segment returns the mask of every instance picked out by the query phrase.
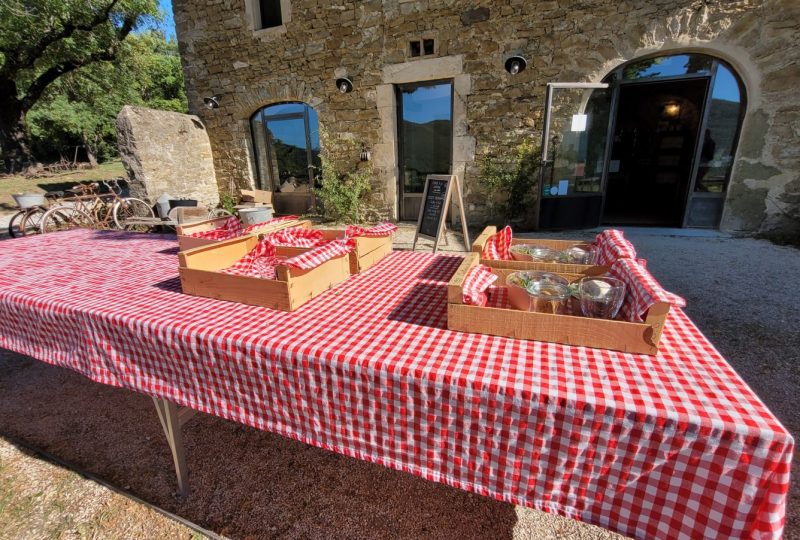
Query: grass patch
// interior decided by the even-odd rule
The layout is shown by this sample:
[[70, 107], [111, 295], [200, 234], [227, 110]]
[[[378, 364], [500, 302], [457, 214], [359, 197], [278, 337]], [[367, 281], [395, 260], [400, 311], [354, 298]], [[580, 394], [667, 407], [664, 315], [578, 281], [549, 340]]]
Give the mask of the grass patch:
[[81, 182], [105, 180], [121, 176], [126, 177], [126, 172], [120, 160], [103, 163], [93, 169], [88, 169], [65, 172], [54, 176], [39, 178], [28, 178], [18, 175], [0, 177], [0, 211], [16, 211], [16, 205], [11, 197], [11, 193], [30, 192], [42, 192], [56, 190], [62, 190]]

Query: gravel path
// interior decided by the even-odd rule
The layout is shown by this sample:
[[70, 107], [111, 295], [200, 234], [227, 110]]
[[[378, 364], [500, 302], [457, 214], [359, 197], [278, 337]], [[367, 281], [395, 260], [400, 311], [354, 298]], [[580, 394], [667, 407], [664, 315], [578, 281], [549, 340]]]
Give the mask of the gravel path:
[[[71, 372], [0, 350], [0, 431], [48, 451], [201, 526], [233, 538], [558, 538], [581, 539], [620, 538], [596, 527], [491, 500], [209, 416], [198, 415], [184, 427], [193, 494], [184, 502], [171, 497], [174, 483], [170, 457], [149, 398], [93, 383]], [[737, 370], [797, 438], [800, 433], [800, 336], [798, 332], [800, 291], [786, 282], [800, 274], [800, 250], [751, 239], [732, 239], [713, 234], [699, 237], [670, 236], [645, 230], [625, 231], [662, 285], [688, 299], [687, 312]], [[800, 538], [800, 484], [794, 474], [786, 538]], [[30, 482], [54, 483], [63, 470], [51, 467], [30, 473]], [[24, 522], [1, 533], [0, 537], [31, 537]], [[405, 229], [397, 236], [397, 247], [409, 247], [414, 230]], [[94, 483], [84, 479], [71, 485], [70, 492], [79, 497], [82, 482], [86, 490], [97, 489]], [[40, 500], [32, 500], [26, 512], [32, 519], [43, 512]], [[0, 441], [0, 473], [4, 470], [7, 443]], [[88, 524], [98, 517], [96, 511], [79, 514]], [[142, 527], [149, 527], [153, 518], [141, 513]], [[6, 486], [0, 483], [0, 505], [8, 495]], [[575, 232], [551, 236], [581, 238]], [[13, 458], [38, 462], [35, 458], [24, 455]], [[64, 520], [74, 515], [65, 507]]]

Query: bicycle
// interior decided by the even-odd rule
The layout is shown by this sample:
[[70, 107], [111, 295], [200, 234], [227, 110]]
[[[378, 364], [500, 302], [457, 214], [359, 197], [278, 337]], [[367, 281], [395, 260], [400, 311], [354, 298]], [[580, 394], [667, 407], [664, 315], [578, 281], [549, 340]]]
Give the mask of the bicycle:
[[109, 189], [107, 193], [99, 193], [99, 183], [77, 185], [72, 191], [77, 195], [62, 200], [60, 205], [49, 209], [41, 218], [40, 231], [44, 233], [79, 227], [102, 229], [113, 228], [130, 230], [134, 229], [126, 225], [127, 220], [133, 218], [152, 218], [154, 214], [151, 206], [146, 202], [137, 198], [120, 196], [121, 188], [115, 178], [110, 183], [103, 180], [103, 184]]
[[19, 211], [13, 215], [8, 224], [8, 232], [10, 237], [15, 238], [38, 233], [39, 231], [42, 218], [49, 208], [65, 194], [61, 191], [53, 191], [42, 194], [41, 204], [24, 204], [15, 196], [20, 207]]

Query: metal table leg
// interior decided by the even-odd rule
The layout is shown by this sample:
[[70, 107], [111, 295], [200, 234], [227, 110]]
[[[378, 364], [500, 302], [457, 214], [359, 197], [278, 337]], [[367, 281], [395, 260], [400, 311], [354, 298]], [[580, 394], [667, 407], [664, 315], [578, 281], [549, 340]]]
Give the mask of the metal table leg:
[[196, 411], [186, 408], [180, 408], [169, 400], [152, 397], [155, 406], [163, 429], [172, 453], [178, 484], [178, 496], [183, 497], [189, 494], [188, 476], [181, 427], [193, 416]]

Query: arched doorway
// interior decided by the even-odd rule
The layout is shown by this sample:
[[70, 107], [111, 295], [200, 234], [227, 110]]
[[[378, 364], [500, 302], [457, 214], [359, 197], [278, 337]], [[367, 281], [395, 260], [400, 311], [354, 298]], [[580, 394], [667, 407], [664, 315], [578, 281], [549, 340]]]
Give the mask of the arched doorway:
[[284, 102], [266, 106], [255, 112], [250, 120], [257, 173], [257, 188], [273, 192], [273, 203], [277, 214], [300, 214], [307, 213], [315, 203], [313, 193], [320, 164], [319, 154], [320, 146], [318, 115], [312, 107], [302, 102]]
[[540, 208], [540, 228], [593, 226], [598, 224], [717, 228], [719, 224], [745, 107], [744, 86], [731, 67], [717, 58], [700, 53], [683, 53], [638, 59], [617, 67], [600, 84], [562, 83], [548, 85], [542, 188]]
[[704, 54], [688, 53], [642, 59], [623, 65], [608, 76], [605, 81], [618, 85], [618, 98], [609, 161], [603, 218], [603, 223], [717, 228], [721, 217], [725, 193], [732, 167], [736, 144], [745, 107], [743, 85], [730, 67], [720, 60]]

